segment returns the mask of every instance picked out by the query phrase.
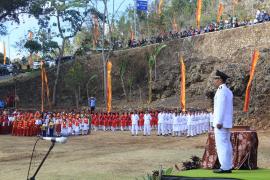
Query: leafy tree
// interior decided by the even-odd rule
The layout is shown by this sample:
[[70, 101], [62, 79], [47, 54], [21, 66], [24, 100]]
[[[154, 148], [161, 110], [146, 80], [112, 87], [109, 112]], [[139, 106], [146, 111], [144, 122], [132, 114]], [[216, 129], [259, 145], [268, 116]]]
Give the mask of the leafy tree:
[[73, 90], [74, 94], [76, 107], [79, 108], [80, 93], [81, 87], [83, 87], [84, 82], [85, 78], [84, 66], [77, 61], [73, 64], [73, 65], [69, 70], [67, 74], [64, 79], [65, 82], [68, 87]]
[[[59, 50], [58, 59], [61, 60], [64, 55], [65, 48], [68, 40], [76, 36], [77, 33], [81, 30], [82, 26], [85, 21], [86, 17], [89, 16], [89, 12], [94, 9], [90, 4], [90, 0], [68, 0], [70, 1], [62, 0], [53, 0], [49, 1], [45, 0], [42, 0], [43, 4], [48, 4], [42, 10], [42, 11], [35, 14], [35, 17], [37, 17], [39, 22], [40, 29], [46, 29], [51, 28], [51, 33], [62, 40], [60, 47], [59, 45]], [[53, 100], [52, 98], [53, 105], [56, 105], [56, 100], [57, 88], [59, 79], [59, 75], [61, 66], [61, 61], [59, 61], [57, 65], [56, 76], [53, 89]]]
[[[149, 75], [148, 92], [148, 103], [151, 103], [152, 101], [152, 88], [153, 82], [152, 73], [154, 65], [155, 65], [155, 68], [156, 66], [156, 59], [162, 49], [166, 47], [166, 45], [164, 44], [162, 45], [158, 45], [160, 46], [156, 47], [154, 51], [148, 58]], [[155, 73], [156, 72], [156, 68], [155, 69]], [[156, 77], [156, 73], [155, 74]]]
[[127, 68], [127, 64], [128, 64], [126, 60], [122, 60], [120, 66], [120, 70], [119, 68], [120, 72], [121, 86], [122, 86], [123, 92], [126, 99], [126, 101], [128, 101], [128, 97], [126, 91], [124, 79], [124, 77], [126, 73]]
[[20, 23], [19, 15], [23, 13], [30, 13], [35, 6], [36, 8], [36, 4], [34, 0], [2, 0], [0, 3], [0, 35], [4, 35], [8, 32], [6, 32], [6, 26], [3, 24], [8, 21], [13, 21], [17, 23]]
[[53, 40], [53, 38], [51, 34], [50, 29], [47, 30], [41, 29], [37, 32], [37, 36], [39, 41], [41, 45], [41, 50], [43, 57], [48, 57], [48, 56], [52, 57], [56, 57], [59, 53], [59, 46], [57, 42]]
[[42, 50], [42, 46], [41, 45], [38, 41], [33, 40], [29, 40], [25, 43], [24, 47], [29, 50], [30, 54], [37, 53]]

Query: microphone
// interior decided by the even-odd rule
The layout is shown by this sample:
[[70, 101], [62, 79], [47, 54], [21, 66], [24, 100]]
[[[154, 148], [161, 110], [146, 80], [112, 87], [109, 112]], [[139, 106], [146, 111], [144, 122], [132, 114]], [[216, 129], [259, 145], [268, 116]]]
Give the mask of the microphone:
[[52, 142], [55, 143], [63, 144], [67, 142], [67, 137], [57, 137], [59, 138], [55, 137], [43, 137], [40, 139], [45, 140], [47, 140]]

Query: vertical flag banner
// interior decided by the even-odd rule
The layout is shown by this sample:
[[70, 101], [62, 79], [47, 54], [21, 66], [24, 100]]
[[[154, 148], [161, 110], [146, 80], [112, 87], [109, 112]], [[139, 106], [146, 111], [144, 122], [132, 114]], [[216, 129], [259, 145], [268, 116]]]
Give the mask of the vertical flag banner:
[[43, 62], [41, 62], [41, 112], [44, 112], [44, 75], [43, 71], [44, 65], [43, 67]]
[[3, 61], [4, 59], [3, 63], [5, 66], [6, 62], [6, 51], [5, 42], [3, 42], [3, 46], [4, 50], [3, 48], [4, 55], [3, 53], [4, 56], [3, 59], [4, 57]]
[[130, 37], [131, 43], [133, 41], [135, 36], [133, 31], [131, 26], [130, 28]]
[[176, 18], [174, 16], [172, 26], [173, 31], [178, 32], [176, 31], [180, 31], [179, 30], [178, 26], [176, 22]]
[[44, 89], [45, 91], [44, 85], [45, 83], [46, 89], [47, 100], [49, 104], [49, 107], [51, 107], [51, 105], [49, 97], [49, 91], [48, 80], [46, 70], [44, 64], [43, 60], [42, 62], [41, 60], [41, 112], [44, 112], [44, 98], [45, 94]]
[[93, 32], [93, 37], [94, 35], [93, 42], [93, 48], [95, 49], [97, 45], [99, 36], [100, 35], [99, 32], [99, 25], [97, 17], [94, 15], [93, 18], [94, 25]]
[[197, 4], [196, 17], [196, 24], [198, 29], [200, 29], [200, 22], [201, 16], [202, 4], [202, 0], [197, 0]]
[[[32, 41], [33, 36], [33, 32], [29, 31], [28, 36], [28, 40], [31, 41]], [[33, 61], [32, 63], [32, 54], [30, 54], [28, 62], [29, 65], [32, 65]]]
[[233, 17], [235, 13], [235, 7], [238, 3], [238, 0], [232, 0], [233, 13]]
[[217, 19], [217, 23], [219, 24], [220, 23], [220, 19], [224, 10], [224, 6], [221, 2], [219, 5]]
[[33, 32], [29, 31], [28, 37], [28, 41], [29, 39], [31, 41], [33, 37]]
[[180, 99], [181, 107], [182, 111], [186, 111], [186, 89], [185, 85], [186, 77], [186, 71], [184, 61], [182, 56], [180, 57], [181, 75], [181, 90]]
[[248, 112], [249, 106], [250, 96], [250, 92], [253, 78], [254, 78], [255, 71], [256, 65], [259, 59], [260, 55], [258, 50], [255, 50], [253, 54], [251, 66], [250, 72], [250, 76], [246, 90], [245, 95], [244, 109], [243, 110], [244, 112]]
[[161, 15], [164, 1], [162, 0], [160, 0], [158, 6], [158, 15]]
[[108, 61], [107, 64], [107, 112], [111, 112], [111, 108], [112, 96], [112, 88], [111, 75], [112, 65], [111, 61]]

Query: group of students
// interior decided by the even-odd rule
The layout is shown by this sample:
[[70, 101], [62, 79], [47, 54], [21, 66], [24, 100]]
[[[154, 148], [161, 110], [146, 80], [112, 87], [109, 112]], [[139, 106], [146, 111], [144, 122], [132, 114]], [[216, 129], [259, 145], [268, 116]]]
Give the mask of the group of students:
[[92, 115], [92, 126], [95, 131], [120, 131], [130, 131], [133, 136], [137, 135], [142, 131], [144, 136], [150, 136], [152, 131], [157, 129], [157, 136], [170, 136], [168, 135], [176, 136], [185, 136], [189, 137], [194, 136], [208, 132], [210, 128], [210, 123], [213, 118], [213, 114], [211, 113], [201, 111], [201, 112], [196, 111], [192, 112], [183, 112], [167, 110], [161, 110], [163, 111], [139, 112], [135, 111], [133, 112], [118, 114], [120, 113], [96, 113]]
[[3, 113], [0, 116], [0, 135], [3, 130], [7, 134], [9, 133], [15, 136], [35, 136], [39, 135], [44, 136], [59, 136], [82, 135], [90, 134], [91, 130], [98, 131], [130, 131], [133, 136], [138, 135], [141, 131], [144, 136], [150, 136], [155, 129], [157, 136], [185, 136], [189, 137], [194, 136], [208, 132], [210, 127], [210, 124], [213, 118], [212, 113], [201, 111], [186, 112], [166, 110], [162, 110], [160, 111], [141, 111], [125, 112], [121, 113], [117, 112], [110, 113], [102, 112], [91, 113], [90, 111], [83, 111], [78, 113], [72, 112], [68, 113], [64, 112], [58, 113], [41, 113], [37, 111], [36, 113], [24, 112], [19, 112], [15, 111], [12, 113], [7, 114]]
[[40, 136], [47, 137], [76, 135], [86, 135], [90, 133], [90, 129], [91, 115], [85, 112], [81, 113], [51, 113], [49, 112], [45, 113], [41, 113], [37, 111], [36, 113], [13, 111], [15, 112], [9, 113], [2, 113], [0, 116], [0, 134], [10, 134], [14, 136]]

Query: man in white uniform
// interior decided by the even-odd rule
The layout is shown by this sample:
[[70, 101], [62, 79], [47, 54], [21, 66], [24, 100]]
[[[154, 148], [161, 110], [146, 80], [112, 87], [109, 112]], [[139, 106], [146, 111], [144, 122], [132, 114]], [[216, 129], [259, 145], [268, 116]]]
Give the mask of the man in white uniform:
[[150, 114], [149, 114], [147, 110], [144, 115], [144, 136], [148, 135], [149, 137], [151, 133], [151, 127], [150, 122], [152, 118]]
[[230, 139], [230, 129], [232, 128], [233, 112], [233, 95], [230, 89], [228, 88], [227, 87], [225, 83], [227, 78], [229, 78], [225, 73], [218, 71], [217, 70], [216, 75], [214, 78], [214, 84], [217, 89], [214, 99], [214, 116], [213, 123], [215, 138], [217, 153], [219, 161], [221, 165], [220, 169], [214, 170], [214, 173], [231, 173], [232, 165], [232, 147]]
[[158, 136], [162, 135], [163, 129], [164, 119], [163, 121], [164, 113], [163, 111], [162, 111], [158, 113], [158, 131], [157, 136]]
[[138, 133], [138, 125], [139, 117], [136, 111], [135, 111], [134, 115], [133, 112], [131, 116], [132, 125], [131, 130], [132, 136], [136, 135], [137, 137]]

